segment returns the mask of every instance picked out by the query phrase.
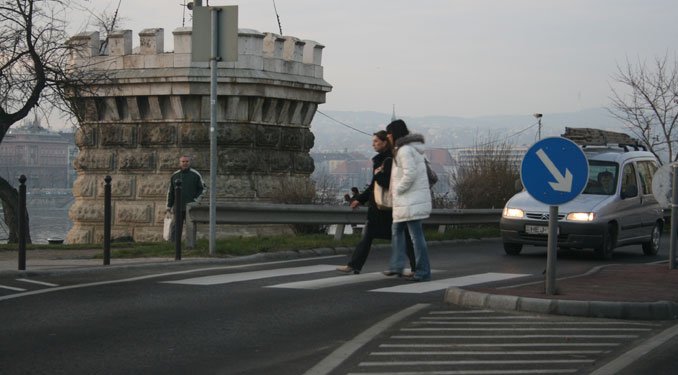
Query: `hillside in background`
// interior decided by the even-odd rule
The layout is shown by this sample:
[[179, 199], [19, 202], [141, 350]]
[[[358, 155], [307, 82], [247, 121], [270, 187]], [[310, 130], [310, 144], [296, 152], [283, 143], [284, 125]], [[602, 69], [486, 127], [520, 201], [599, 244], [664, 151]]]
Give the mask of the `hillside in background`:
[[[446, 148], [469, 147], [477, 140], [498, 139], [502, 140], [507, 138], [512, 145], [532, 145], [537, 139], [537, 121], [531, 114], [523, 116], [495, 116], [468, 118], [445, 116], [401, 117], [412, 131], [424, 134], [428, 146]], [[312, 130], [315, 136], [315, 145], [312, 152], [338, 151], [371, 150], [371, 137], [349, 128], [317, 112], [312, 123]], [[544, 114], [542, 120], [542, 137], [558, 136], [565, 132], [565, 127], [584, 128], [596, 128], [629, 133], [618, 120], [614, 118], [603, 107], [575, 112], [555, 114]], [[391, 113], [338, 111], [324, 110], [321, 106], [320, 111], [332, 118], [361, 131], [370, 134], [386, 127], [391, 118]]]

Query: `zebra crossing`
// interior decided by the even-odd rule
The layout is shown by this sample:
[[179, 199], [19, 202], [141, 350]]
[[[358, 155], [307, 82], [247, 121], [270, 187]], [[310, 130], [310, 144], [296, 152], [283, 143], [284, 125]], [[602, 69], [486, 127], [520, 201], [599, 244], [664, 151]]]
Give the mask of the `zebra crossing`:
[[[331, 276], [327, 275], [328, 271], [334, 271], [336, 265], [315, 265], [311, 266], [290, 267], [258, 271], [252, 271], [195, 277], [185, 279], [166, 281], [161, 283], [206, 286], [274, 278], [297, 275], [316, 274], [312, 279], [300, 281], [278, 283], [264, 286], [268, 288], [301, 289], [312, 290], [378, 281], [383, 280], [388, 280], [382, 273], [378, 272], [355, 275], [349, 275]], [[397, 293], [411, 293], [418, 294], [442, 290], [455, 286], [464, 286], [528, 276], [527, 274], [493, 273], [485, 273], [458, 277], [442, 279], [419, 283], [400, 283], [395, 286], [371, 289], [370, 292]], [[443, 271], [433, 270], [434, 275]]]
[[355, 365], [346, 372], [353, 375], [380, 374], [402, 375], [415, 374], [453, 374], [457, 375], [512, 374], [564, 374], [587, 373], [611, 356], [621, 354], [626, 345], [640, 338], [647, 337], [661, 327], [660, 323], [587, 319], [575, 319], [559, 316], [524, 315], [515, 313], [504, 313], [487, 310], [434, 310], [409, 320], [390, 334], [374, 343], [368, 351], [361, 353]]

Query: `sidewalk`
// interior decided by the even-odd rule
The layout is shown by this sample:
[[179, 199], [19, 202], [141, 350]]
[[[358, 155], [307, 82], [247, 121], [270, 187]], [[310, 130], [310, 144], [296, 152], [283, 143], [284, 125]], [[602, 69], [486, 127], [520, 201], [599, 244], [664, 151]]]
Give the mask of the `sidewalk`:
[[678, 319], [678, 269], [669, 270], [667, 262], [654, 264], [639, 264], [609, 265], [594, 268], [585, 274], [561, 278], [556, 281], [557, 294], [546, 296], [544, 280], [520, 284], [515, 281], [507, 281], [490, 284], [448, 289], [444, 297], [445, 302], [470, 307], [520, 311], [551, 314], [622, 319], [661, 320]]

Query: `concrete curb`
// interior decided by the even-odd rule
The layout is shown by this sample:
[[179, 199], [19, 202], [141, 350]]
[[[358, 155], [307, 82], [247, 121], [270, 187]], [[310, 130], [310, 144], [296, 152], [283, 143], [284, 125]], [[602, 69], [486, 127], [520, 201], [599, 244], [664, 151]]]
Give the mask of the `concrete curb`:
[[678, 319], [678, 303], [668, 301], [646, 302], [587, 301], [538, 298], [491, 294], [465, 290], [457, 287], [447, 289], [443, 302], [467, 307], [484, 308], [495, 310], [529, 312], [543, 314], [563, 315], [574, 316], [617, 319], [638, 320], [671, 320]]

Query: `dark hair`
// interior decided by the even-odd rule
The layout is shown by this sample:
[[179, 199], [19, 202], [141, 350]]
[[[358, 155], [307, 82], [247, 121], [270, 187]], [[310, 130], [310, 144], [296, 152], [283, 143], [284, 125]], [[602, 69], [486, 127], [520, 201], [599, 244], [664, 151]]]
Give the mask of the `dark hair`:
[[393, 121], [386, 127], [386, 131], [388, 134], [392, 134], [394, 141], [405, 136], [409, 134], [409, 131], [404, 121], [399, 119]]
[[382, 141], [387, 141], [387, 133], [385, 130], [381, 130], [374, 133], [372, 134]]
[[352, 187], [351, 190], [353, 193], [359, 193], [359, 189], [356, 187]]

